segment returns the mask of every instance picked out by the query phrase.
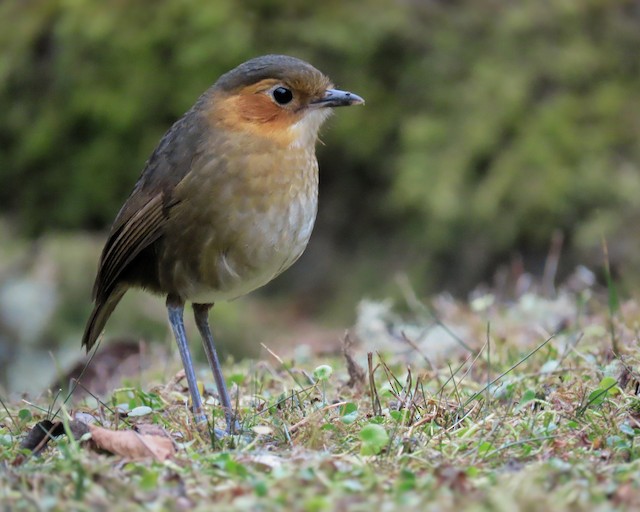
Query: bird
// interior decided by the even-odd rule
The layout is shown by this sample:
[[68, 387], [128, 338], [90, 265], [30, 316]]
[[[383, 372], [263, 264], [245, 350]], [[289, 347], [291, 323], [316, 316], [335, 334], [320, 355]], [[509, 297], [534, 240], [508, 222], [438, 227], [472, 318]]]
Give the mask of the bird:
[[240, 428], [234, 413], [209, 324], [209, 312], [215, 302], [235, 299], [265, 285], [288, 268], [301, 256], [309, 241], [316, 216], [318, 199], [318, 166], [315, 150], [320, 128], [335, 107], [365, 104], [357, 94], [335, 88], [327, 76], [307, 62], [286, 55], [264, 55], [247, 61], [222, 75], [164, 135], [146, 162], [139, 178], [114, 220], [101, 254], [93, 289], [93, 309], [86, 324], [81, 344], [88, 352], [100, 337], [110, 316], [128, 289], [139, 288], [165, 297], [168, 318], [184, 367], [194, 418], [198, 423], [207, 421], [198, 387], [183, 320], [185, 304], [191, 302], [195, 320], [216, 385], [229, 435]]

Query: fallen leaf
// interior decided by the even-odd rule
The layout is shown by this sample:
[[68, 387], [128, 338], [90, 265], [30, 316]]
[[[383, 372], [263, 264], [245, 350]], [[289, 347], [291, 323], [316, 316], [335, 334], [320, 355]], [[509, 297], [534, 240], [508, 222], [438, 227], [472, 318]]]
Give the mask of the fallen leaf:
[[142, 433], [131, 430], [112, 431], [98, 426], [89, 425], [93, 443], [98, 448], [120, 456], [135, 460], [148, 458], [152, 458], [158, 461], [163, 461], [169, 458], [175, 454], [175, 446], [172, 440], [164, 435], [150, 434]]
[[51, 437], [59, 436], [64, 432], [62, 424], [60, 421], [54, 423], [48, 420], [42, 420], [34, 425], [27, 434], [20, 444], [20, 448], [30, 450], [36, 454], [40, 452], [47, 444]]
[[138, 417], [147, 415], [153, 412], [152, 408], [148, 406], [138, 406], [128, 412], [128, 417]]
[[143, 423], [135, 426], [135, 431], [145, 436], [157, 436], [166, 438], [171, 439], [165, 430], [159, 425], [148, 423]]
[[[65, 429], [63, 423], [59, 421], [42, 420], [32, 427], [20, 444], [20, 449], [30, 450], [35, 456], [42, 452], [52, 438], [65, 434]], [[80, 439], [84, 433], [88, 432], [88, 428], [86, 424], [80, 421], [73, 420], [69, 422], [69, 430], [75, 439]], [[25, 462], [26, 458], [25, 454], [19, 454], [12, 463], [13, 466], [18, 466]]]

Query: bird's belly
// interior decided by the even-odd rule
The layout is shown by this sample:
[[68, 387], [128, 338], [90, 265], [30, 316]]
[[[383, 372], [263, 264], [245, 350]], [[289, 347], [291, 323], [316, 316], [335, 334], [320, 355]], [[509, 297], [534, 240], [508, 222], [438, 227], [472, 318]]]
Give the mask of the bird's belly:
[[231, 237], [232, 243], [222, 244], [219, 238], [213, 237], [204, 244], [204, 249], [198, 258], [200, 262], [196, 272], [191, 272], [189, 278], [183, 282], [181, 294], [186, 300], [197, 303], [211, 303], [222, 300], [230, 300], [246, 294], [266, 284], [289, 267], [300, 257], [310, 238], [316, 215], [317, 201], [315, 196], [292, 202], [284, 209], [274, 208], [259, 215], [252, 214], [251, 219]]
[[[161, 286], [186, 300], [198, 303], [208, 303], [236, 298], [264, 285], [294, 263], [303, 252], [310, 237], [317, 211], [318, 169], [312, 146], [300, 149], [290, 148], [254, 147], [237, 143], [219, 150], [224, 154], [229, 154], [222, 163], [214, 158], [194, 164], [194, 178], [182, 182], [175, 194], [177, 203], [170, 210], [171, 221], [159, 252]], [[237, 148], [249, 147], [244, 153], [237, 153]]]

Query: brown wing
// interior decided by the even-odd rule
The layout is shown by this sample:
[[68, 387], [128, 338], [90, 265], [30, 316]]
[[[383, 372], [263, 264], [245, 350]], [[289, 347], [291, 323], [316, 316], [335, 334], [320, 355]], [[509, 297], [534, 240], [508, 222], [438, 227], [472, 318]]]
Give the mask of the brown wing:
[[175, 204], [172, 198], [172, 193], [176, 185], [189, 173], [194, 160], [200, 152], [200, 144], [208, 127], [202, 115], [203, 104], [207, 99], [206, 92], [191, 110], [178, 120], [164, 136], [148, 161], [134, 190], [116, 217], [107, 241], [103, 250], [99, 269], [94, 286], [93, 295], [94, 300], [105, 300], [118, 283], [122, 274], [136, 257], [160, 238], [171, 207]]
[[202, 95], [191, 110], [178, 120], [164, 136], [148, 161], [132, 193], [118, 214], [113, 224], [103, 251], [93, 290], [94, 308], [86, 325], [82, 343], [88, 350], [93, 346], [103, 329], [108, 319], [130, 284], [123, 279], [123, 274], [139, 255], [163, 236], [165, 224], [176, 201], [172, 197], [175, 187], [191, 170], [193, 163], [200, 155], [202, 141], [211, 138], [211, 127], [203, 114], [209, 105], [211, 89]]
[[103, 251], [100, 267], [93, 291], [94, 300], [113, 289], [121, 273], [141, 251], [150, 246], [162, 236], [162, 229], [165, 219], [162, 194], [157, 194], [139, 209], [111, 235]]
[[94, 344], [98, 338], [111, 314], [123, 296], [128, 286], [124, 283], [120, 283], [121, 274], [139, 253], [160, 238], [165, 218], [162, 204], [163, 200], [161, 192], [147, 200], [146, 196], [137, 188], [124, 205], [115, 221], [101, 257], [100, 265], [93, 289], [94, 308], [86, 325], [82, 343], [88, 351]]

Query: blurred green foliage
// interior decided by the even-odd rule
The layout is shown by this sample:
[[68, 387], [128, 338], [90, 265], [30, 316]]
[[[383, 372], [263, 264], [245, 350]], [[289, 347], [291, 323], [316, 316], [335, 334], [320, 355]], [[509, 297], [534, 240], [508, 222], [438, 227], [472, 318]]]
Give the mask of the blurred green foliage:
[[370, 248], [383, 248], [387, 269], [414, 268], [418, 288], [455, 283], [460, 289], [473, 284], [513, 251], [543, 256], [555, 228], [568, 234], [569, 255], [594, 249], [605, 235], [613, 245], [612, 256], [631, 262], [637, 242], [629, 245], [627, 226], [640, 218], [640, 2], [633, 0], [486, 1], [444, 0], [284, 2], [269, 0], [136, 0], [33, 0], [0, 3], [0, 209], [18, 219], [26, 232], [35, 233], [54, 228], [104, 228], [110, 222], [161, 135], [220, 74], [248, 58], [270, 52], [291, 54], [309, 60], [342, 86], [366, 97], [367, 107], [337, 114], [324, 134], [320, 152], [322, 183], [318, 235], [306, 268], [324, 278], [322, 261], [339, 258], [336, 248], [367, 266], [379, 257]]

